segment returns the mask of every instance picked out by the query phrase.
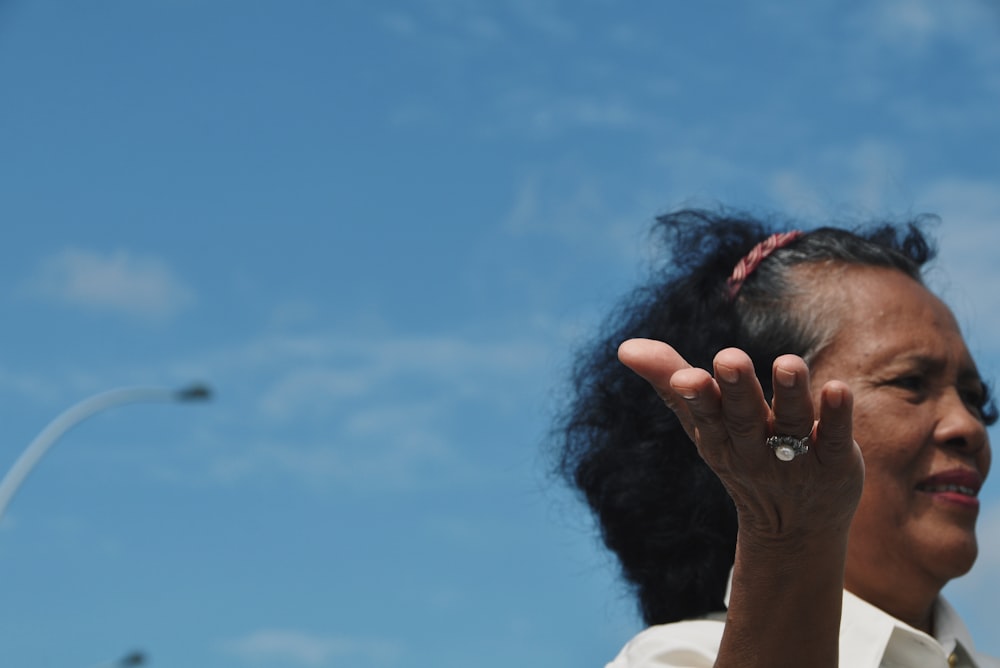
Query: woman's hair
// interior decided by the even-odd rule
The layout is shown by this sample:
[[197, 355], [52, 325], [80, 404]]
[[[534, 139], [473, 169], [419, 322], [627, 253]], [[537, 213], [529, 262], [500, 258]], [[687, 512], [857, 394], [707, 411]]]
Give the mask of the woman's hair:
[[702, 460], [674, 414], [662, 402], [645, 381], [617, 360], [617, 347], [625, 338], [644, 337], [668, 342], [692, 365], [710, 369], [715, 354], [724, 347], [737, 346], [750, 354], [767, 397], [771, 394], [771, 365], [775, 357], [790, 352], [811, 361], [836, 331], [836, 317], [824, 317], [821, 304], [810, 299], [811, 279], [797, 285], [793, 268], [804, 263], [833, 275], [848, 265], [893, 268], [921, 283], [921, 268], [935, 254], [917, 219], [903, 224], [883, 223], [852, 231], [828, 227], [811, 230], [772, 253], [748, 276], [734, 298], [725, 285], [739, 259], [775, 231], [770, 223], [729, 211], [683, 210], [658, 217], [654, 232], [668, 250], [647, 283], [635, 289], [608, 318], [600, 336], [578, 355], [571, 378], [571, 396], [554, 429], [559, 448], [559, 471], [580, 491], [598, 520], [604, 542], [618, 557], [624, 577], [636, 590], [645, 623], [652, 625], [695, 617], [724, 609], [724, 594], [735, 551], [737, 520], [734, 505], [718, 479]]

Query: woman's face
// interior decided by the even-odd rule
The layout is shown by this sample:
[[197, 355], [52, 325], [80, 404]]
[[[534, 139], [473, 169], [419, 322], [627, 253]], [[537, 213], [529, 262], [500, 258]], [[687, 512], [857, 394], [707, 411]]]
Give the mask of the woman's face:
[[851, 267], [822, 279], [817, 268], [805, 269], [817, 277], [821, 310], [840, 315], [840, 324], [829, 346], [822, 351], [811, 368], [814, 393], [828, 380], [840, 379], [850, 386], [855, 398], [854, 435], [864, 455], [866, 475], [862, 497], [850, 530], [846, 571], [847, 589], [904, 620], [923, 613], [946, 582], [969, 571], [977, 555], [975, 525], [979, 509], [977, 495], [990, 466], [990, 448], [981, 412], [983, 385], [951, 311], [926, 289], [902, 273], [891, 269]]

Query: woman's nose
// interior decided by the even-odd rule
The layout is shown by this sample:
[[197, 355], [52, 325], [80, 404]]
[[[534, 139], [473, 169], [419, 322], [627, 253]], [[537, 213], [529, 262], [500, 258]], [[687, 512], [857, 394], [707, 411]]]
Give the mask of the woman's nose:
[[965, 451], [974, 454], [988, 446], [988, 437], [985, 424], [980, 412], [965, 401], [959, 391], [951, 390], [942, 397], [939, 406], [940, 412], [935, 431], [935, 438], [940, 444]]

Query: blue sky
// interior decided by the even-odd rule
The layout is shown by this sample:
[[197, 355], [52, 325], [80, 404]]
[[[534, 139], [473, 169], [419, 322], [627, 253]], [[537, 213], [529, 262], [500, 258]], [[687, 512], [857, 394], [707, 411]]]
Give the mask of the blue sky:
[[[29, 479], [0, 524], [0, 647], [9, 666], [99, 666], [138, 647], [159, 667], [602, 666], [640, 626], [631, 601], [573, 497], [546, 475], [545, 434], [573, 348], [593, 331], [606, 308], [642, 274], [650, 219], [674, 206], [722, 203], [820, 222], [938, 213], [941, 258], [932, 280], [955, 307], [986, 375], [1000, 378], [997, 151], [1000, 134], [1000, 15], [987, 1], [613, 3], [609, 0], [262, 1], [258, 0], [0, 0], [0, 301], [5, 312], [0, 377], [5, 461], [10, 462], [48, 421], [77, 400], [112, 387], [210, 382], [218, 396], [210, 405], [132, 405], [99, 415], [67, 435]], [[984, 494], [982, 559], [970, 576], [948, 588], [985, 648], [1000, 654], [992, 626], [1000, 589], [1000, 494], [989, 484]]]

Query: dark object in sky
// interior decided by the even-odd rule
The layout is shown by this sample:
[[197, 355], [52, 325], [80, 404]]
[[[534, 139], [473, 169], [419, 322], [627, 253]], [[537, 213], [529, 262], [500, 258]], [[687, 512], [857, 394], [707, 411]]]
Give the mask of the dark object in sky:
[[147, 657], [145, 653], [141, 651], [133, 651], [125, 656], [119, 661], [119, 665], [123, 667], [139, 666], [146, 665], [147, 661]]

